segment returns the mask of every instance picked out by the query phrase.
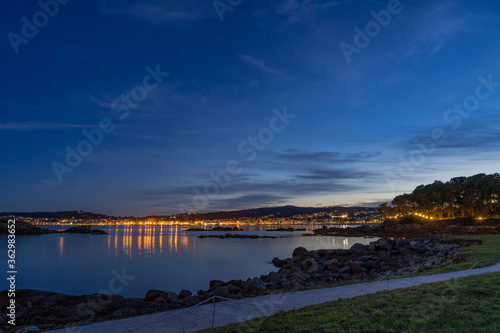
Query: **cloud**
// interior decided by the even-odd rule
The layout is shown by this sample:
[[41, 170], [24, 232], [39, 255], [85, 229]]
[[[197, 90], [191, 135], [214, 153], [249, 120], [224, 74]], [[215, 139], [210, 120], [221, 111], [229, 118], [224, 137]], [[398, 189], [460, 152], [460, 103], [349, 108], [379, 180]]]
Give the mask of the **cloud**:
[[327, 151], [317, 152], [308, 152], [297, 150], [290, 149], [285, 151], [285, 153], [276, 155], [278, 159], [284, 160], [292, 162], [303, 162], [312, 163], [316, 162], [325, 163], [340, 163], [357, 162], [373, 158], [381, 155], [381, 152], [361, 152], [357, 153], [345, 154], [338, 152], [331, 152]]
[[115, 15], [121, 15], [129, 17], [135, 20], [147, 22], [153, 24], [174, 24], [184, 22], [190, 22], [215, 17], [215, 13], [210, 2], [199, 0], [171, 1], [129, 1], [125, 5], [123, 2], [111, 1], [101, 1], [99, 8], [104, 13]]
[[264, 61], [260, 60], [257, 59], [249, 55], [239, 55], [240, 58], [253, 67], [271, 74], [284, 75], [283, 73], [267, 65]]
[[436, 54], [448, 44], [456, 35], [467, 31], [471, 25], [471, 15], [466, 13], [460, 13], [456, 2], [454, 0], [441, 2], [432, 2], [411, 19], [410, 23], [407, 27], [407, 49], [406, 54], [400, 55], [401, 59], [410, 58], [421, 56], [427, 57], [431, 57]]
[[289, 24], [311, 19], [319, 13], [326, 10], [337, 6], [346, 3], [350, 2], [350, 0], [338, 1], [304, 0], [284, 0], [279, 3], [275, 8], [274, 12], [277, 14], [284, 15], [288, 16], [288, 22]]
[[0, 123], [0, 130], [55, 130], [62, 129], [83, 128], [90, 128], [96, 126], [86, 125], [75, 124], [55, 123], [33, 122], [12, 122], [8, 123]]

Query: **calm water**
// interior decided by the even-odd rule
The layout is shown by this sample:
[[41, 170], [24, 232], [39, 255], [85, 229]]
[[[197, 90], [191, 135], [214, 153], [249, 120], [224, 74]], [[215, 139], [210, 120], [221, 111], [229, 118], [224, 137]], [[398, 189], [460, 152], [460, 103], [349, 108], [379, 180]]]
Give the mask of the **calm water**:
[[[272, 257], [289, 258], [294, 248], [302, 245], [309, 250], [328, 248], [347, 249], [355, 243], [367, 244], [374, 239], [366, 238], [321, 236], [311, 237], [301, 236], [306, 232], [270, 232], [254, 228], [250, 231], [236, 232], [231, 233], [267, 235], [285, 235], [287, 238], [271, 239], [236, 239], [196, 238], [202, 234], [222, 234], [226, 232], [186, 232], [184, 227], [168, 226], [128, 226], [106, 227], [97, 227], [106, 231], [109, 235], [69, 234], [58, 234], [23, 236], [16, 238], [17, 284], [18, 289], [38, 289], [78, 295], [95, 293], [107, 289], [119, 288], [119, 292], [114, 292], [127, 297], [143, 297], [149, 289], [171, 290], [177, 292], [187, 288], [195, 293], [200, 289], [208, 289], [210, 280], [218, 280], [244, 279], [268, 273], [276, 269], [271, 263]], [[127, 275], [135, 277], [123, 286], [116, 280], [113, 271], [121, 273], [124, 269]], [[0, 237], [0, 246], [5, 249], [2, 253], [6, 267], [6, 237]], [[7, 285], [4, 281], [1, 290], [7, 289]]]

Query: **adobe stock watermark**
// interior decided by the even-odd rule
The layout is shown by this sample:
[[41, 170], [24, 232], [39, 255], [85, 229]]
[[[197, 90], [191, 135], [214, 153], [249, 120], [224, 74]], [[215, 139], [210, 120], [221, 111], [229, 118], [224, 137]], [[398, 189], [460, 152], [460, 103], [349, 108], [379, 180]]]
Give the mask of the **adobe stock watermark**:
[[24, 15], [21, 19], [22, 23], [20, 34], [8, 32], [7, 37], [15, 53], [19, 53], [19, 46], [23, 44], [28, 44], [30, 40], [36, 37], [40, 29], [46, 26], [50, 20], [56, 16], [59, 12], [60, 6], [68, 4], [71, 0], [41, 0], [37, 2], [41, 9], [33, 14], [31, 20]]
[[[415, 149], [399, 157], [400, 162], [398, 166], [397, 175], [390, 172], [385, 173], [386, 180], [390, 188], [394, 191], [398, 182], [404, 179], [412, 176], [416, 172], [417, 168], [425, 163], [427, 157], [435, 152], [438, 145], [445, 143], [448, 139], [447, 130], [441, 127], [433, 129], [428, 137], [422, 140], [414, 139]], [[444, 122], [449, 126], [448, 131], [456, 131], [461, 127], [465, 119], [468, 119], [472, 113], [478, 110], [482, 102], [490, 98], [496, 92], [496, 88], [500, 86], [500, 82], [493, 81], [493, 75], [489, 74], [486, 78], [480, 75], [477, 79], [480, 83], [474, 88], [474, 93], [464, 98], [461, 104], [454, 104], [452, 108], [445, 110], [442, 117]]]
[[283, 131], [296, 116], [288, 113], [286, 105], [281, 112], [276, 108], [272, 110], [274, 115], [270, 120], [267, 126], [260, 129], [256, 135], [250, 135], [238, 145], [237, 150], [241, 157], [245, 157], [243, 161], [231, 160], [227, 162], [225, 168], [217, 172], [209, 172], [209, 176], [213, 182], [206, 182], [202, 188], [193, 188], [194, 195], [192, 199], [192, 207], [185, 204], [178, 205], [182, 214], [199, 211], [208, 207], [211, 200], [214, 200], [231, 182], [232, 177], [239, 175], [243, 169], [243, 164], [252, 162], [257, 157], [258, 153], [264, 150], [275, 138], [275, 134]]
[[349, 65], [352, 61], [353, 54], [358, 54], [370, 44], [373, 39], [380, 35], [382, 29], [387, 27], [392, 21], [393, 16], [401, 14], [403, 12], [404, 8], [399, 0], [390, 0], [387, 4], [386, 9], [383, 9], [377, 12], [373, 10], [370, 13], [373, 19], [366, 23], [363, 30], [357, 26], [354, 27], [355, 36], [354, 35], [352, 44], [342, 41], [339, 46], [345, 59]]
[[110, 271], [113, 276], [108, 282], [107, 288], [99, 290], [95, 297], [95, 302], [88, 301], [84, 303], [79, 304], [77, 308], [77, 313], [79, 317], [83, 320], [91, 321], [95, 319], [96, 315], [104, 310], [107, 305], [113, 301], [112, 295], [119, 295], [129, 284], [129, 282], [135, 280], [136, 276], [128, 275], [125, 270], [125, 267], [122, 267], [121, 273], [114, 269]]
[[[110, 118], [102, 118], [94, 130], [83, 129], [81, 133], [85, 138], [80, 141], [74, 146], [66, 145], [66, 156], [64, 162], [52, 161], [51, 166], [58, 181], [62, 182], [66, 173], [70, 173], [83, 162], [83, 159], [87, 157], [92, 153], [94, 148], [102, 144], [105, 134], [111, 134], [117, 127]], [[115, 99], [111, 104], [110, 108], [117, 116], [119, 120], [125, 120], [129, 115], [131, 109], [137, 108], [138, 104], [146, 99], [149, 92], [157, 88], [170, 74], [160, 70], [160, 65], [157, 64], [155, 70], [148, 65], [145, 69], [147, 73], [142, 80], [142, 84], [136, 86], [128, 92]]]
[[233, 12], [236, 7], [240, 5], [244, 1], [242, 0], [214, 0], [212, 4], [221, 22], [225, 20], [224, 15], [227, 12]]

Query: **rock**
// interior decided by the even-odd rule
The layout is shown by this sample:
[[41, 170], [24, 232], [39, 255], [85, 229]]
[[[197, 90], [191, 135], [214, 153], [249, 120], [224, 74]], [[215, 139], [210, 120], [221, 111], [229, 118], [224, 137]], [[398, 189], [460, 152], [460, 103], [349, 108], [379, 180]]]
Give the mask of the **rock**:
[[175, 303], [178, 299], [178, 297], [176, 293], [171, 291], [166, 291], [161, 294], [160, 297], [164, 299], [166, 303]]
[[296, 257], [308, 255], [306, 254], [310, 253], [303, 247], [298, 247], [295, 249], [294, 250], [292, 254], [292, 257]]
[[216, 288], [208, 293], [206, 297], [206, 299], [210, 299], [210, 298], [215, 296], [222, 297], [227, 297], [229, 293], [229, 289], [228, 286], [222, 286], [217, 288]]
[[196, 296], [190, 296], [183, 299], [182, 298], [181, 304], [184, 306], [189, 307], [197, 304], [200, 303], [200, 299]]
[[407, 256], [419, 256], [420, 254], [410, 249], [406, 248], [400, 248], [399, 251], [402, 255]]
[[278, 257], [274, 257], [276, 258], [273, 258], [272, 262], [275, 267], [281, 268], [285, 266], [287, 262], [286, 260], [280, 259]]
[[33, 333], [40, 332], [40, 329], [38, 327], [34, 326], [25, 326], [27, 327], [23, 327], [15, 331], [17, 333]]
[[112, 315], [113, 319], [120, 319], [124, 318], [122, 311], [118, 310], [117, 310], [113, 312]]
[[316, 260], [313, 258], [308, 258], [301, 262], [301, 266], [303, 270], [307, 270], [312, 266], [317, 264]]
[[385, 249], [389, 251], [392, 250], [392, 246], [389, 239], [385, 238], [382, 238], [378, 240], [378, 243]]
[[278, 273], [281, 277], [286, 278], [292, 273], [292, 271], [288, 269], [280, 269]]
[[254, 278], [252, 279], [248, 279], [244, 285], [243, 288], [250, 291], [254, 291], [258, 292], [263, 291], [266, 289], [266, 286], [264, 282], [258, 278]]
[[336, 259], [332, 259], [326, 262], [325, 263], [325, 267], [330, 271], [335, 272], [339, 270], [338, 260]]
[[360, 243], [356, 243], [349, 249], [354, 250], [364, 250], [365, 248], [366, 247], [362, 244]]
[[160, 296], [163, 292], [159, 290], [149, 290], [146, 294], [145, 298], [143, 299], [146, 301], [152, 301]]
[[209, 289], [214, 289], [225, 285], [226, 284], [222, 281], [218, 280], [212, 280], [209, 285]]
[[350, 273], [351, 269], [351, 267], [347, 265], [343, 267], [338, 270], [338, 274], [340, 275], [348, 273]]
[[366, 272], [367, 270], [367, 269], [360, 265], [356, 263], [354, 263], [351, 267], [352, 272], [357, 275], [360, 275]]
[[192, 292], [188, 290], [182, 290], [179, 294], [178, 298], [181, 299], [182, 299], [192, 296]]
[[157, 303], [166, 303], [166, 300], [161, 297], [159, 297], [155, 298], [152, 302]]

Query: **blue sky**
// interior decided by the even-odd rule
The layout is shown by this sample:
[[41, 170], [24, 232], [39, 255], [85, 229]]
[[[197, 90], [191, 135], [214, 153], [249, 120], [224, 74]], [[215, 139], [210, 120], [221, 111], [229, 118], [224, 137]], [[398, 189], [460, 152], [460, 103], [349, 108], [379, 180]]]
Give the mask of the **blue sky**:
[[[211, 0], [157, 1], [40, 1], [7, 1], [3, 1], [0, 16], [1, 39], [0, 144], [3, 158], [0, 179], [0, 211], [47, 211], [80, 209], [117, 215], [171, 214], [186, 211], [213, 211], [289, 204], [315, 206], [374, 203], [388, 200], [423, 183], [498, 171], [500, 135], [500, 37], [500, 1], [316, 1], [312, 0], [244, 1], [219, 15]], [[67, 162], [68, 148], [82, 155], [72, 166]], [[348, 45], [357, 50], [346, 57], [340, 45]], [[95, 133], [93, 144], [82, 132]], [[219, 1], [219, 9], [228, 6], [227, 1]]]

